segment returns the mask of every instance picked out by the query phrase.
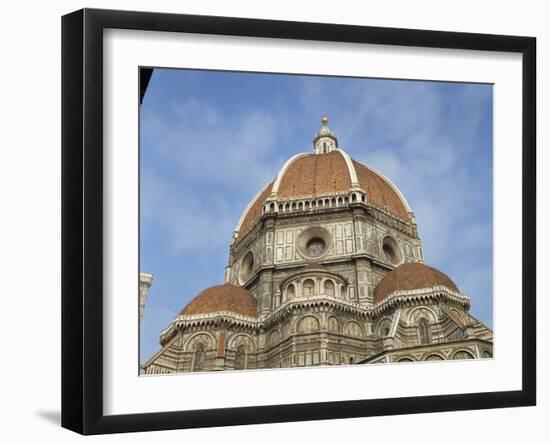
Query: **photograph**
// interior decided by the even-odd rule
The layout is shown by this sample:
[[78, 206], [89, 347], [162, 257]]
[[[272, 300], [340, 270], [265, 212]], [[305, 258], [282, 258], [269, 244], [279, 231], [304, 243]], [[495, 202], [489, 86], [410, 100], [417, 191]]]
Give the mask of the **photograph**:
[[211, 0], [183, 2], [124, 0], [7, 2], [3, 10], [3, 79], [2, 236], [4, 294], [1, 325], [6, 363], [0, 387], [4, 417], [1, 442], [114, 442], [325, 443], [364, 439], [380, 442], [465, 443], [545, 440], [550, 409], [550, 384], [543, 381], [550, 369], [550, 323], [544, 320], [550, 285], [550, 233], [550, 157], [540, 140], [550, 140], [550, 87], [540, 88], [550, 76], [550, 26], [543, 2], [447, 4], [433, 0], [382, 2], [264, 2]]
[[455, 360], [492, 359], [494, 338], [493, 243], [493, 84], [405, 79], [329, 76], [307, 74], [140, 67], [140, 87], [135, 96], [139, 112], [139, 277], [139, 320], [139, 361], [135, 370], [142, 376], [240, 370], [282, 370], [324, 366], [368, 365], [373, 363], [450, 364]]

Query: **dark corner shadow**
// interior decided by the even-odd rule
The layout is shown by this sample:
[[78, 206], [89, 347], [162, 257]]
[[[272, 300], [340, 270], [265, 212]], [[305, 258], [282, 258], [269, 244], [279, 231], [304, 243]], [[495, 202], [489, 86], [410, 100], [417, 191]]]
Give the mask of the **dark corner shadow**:
[[35, 414], [40, 417], [46, 421], [50, 422], [51, 424], [58, 425], [58, 427], [61, 423], [61, 412], [57, 410], [51, 410], [47, 411], [36, 411]]

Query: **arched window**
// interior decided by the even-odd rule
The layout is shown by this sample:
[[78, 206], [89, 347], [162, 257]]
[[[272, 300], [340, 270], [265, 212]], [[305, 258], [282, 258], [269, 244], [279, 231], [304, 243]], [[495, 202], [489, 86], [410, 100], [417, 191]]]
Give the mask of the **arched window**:
[[293, 284], [290, 284], [287, 288], [287, 300], [289, 300], [295, 297], [295, 288]]
[[382, 248], [385, 258], [389, 261], [394, 264], [398, 264], [400, 262], [401, 258], [399, 251], [399, 247], [395, 239], [390, 236], [386, 236], [383, 240], [382, 244]]
[[313, 280], [309, 279], [303, 283], [303, 294], [307, 296], [309, 295], [313, 295], [314, 291], [314, 284]]
[[444, 360], [444, 358], [437, 354], [432, 354], [425, 358], [426, 361], [439, 361]]
[[193, 359], [193, 371], [200, 371], [204, 370], [205, 366], [205, 349], [203, 344], [198, 344], [195, 349]]
[[330, 280], [326, 280], [324, 284], [324, 292], [325, 294], [330, 296], [334, 296], [335, 292], [335, 288], [334, 283]]
[[431, 342], [430, 326], [428, 320], [424, 318], [423, 318], [419, 320], [418, 325], [418, 330], [419, 342], [421, 345], [430, 344]]
[[338, 320], [334, 317], [330, 317], [328, 320], [328, 330], [331, 332], [335, 333], [339, 333], [339, 324]]
[[305, 315], [298, 323], [296, 329], [298, 333], [310, 333], [319, 331], [320, 327], [319, 320], [315, 317], [311, 315]]
[[484, 351], [482, 354], [482, 358], [492, 358], [492, 356], [490, 352], [488, 351]]
[[235, 369], [239, 370], [246, 369], [247, 364], [247, 360], [246, 349], [244, 345], [239, 345], [236, 351], [235, 362]]
[[386, 318], [385, 317], [376, 327], [376, 334], [378, 338], [384, 338], [390, 336], [391, 328], [392, 323], [390, 319]]
[[355, 321], [349, 321], [345, 324], [344, 329], [344, 334], [349, 336], [352, 337], [361, 338], [365, 335], [364, 334], [362, 327]]
[[453, 360], [468, 359], [474, 359], [474, 356], [468, 352], [466, 351], [460, 351], [456, 353], [455, 353], [453, 357]]

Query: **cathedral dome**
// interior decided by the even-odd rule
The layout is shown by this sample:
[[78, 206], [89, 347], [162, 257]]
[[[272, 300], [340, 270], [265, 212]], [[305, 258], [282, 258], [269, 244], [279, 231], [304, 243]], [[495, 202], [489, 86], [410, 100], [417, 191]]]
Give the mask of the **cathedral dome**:
[[456, 285], [447, 275], [436, 269], [421, 263], [412, 262], [414, 263], [405, 263], [393, 270], [387, 273], [378, 284], [374, 290], [374, 302], [378, 303], [395, 291], [412, 290], [430, 288], [437, 286], [443, 286], [454, 292], [460, 292]]
[[289, 159], [283, 166], [275, 179], [266, 185], [254, 198], [243, 213], [236, 230], [240, 234], [246, 233], [262, 215], [262, 211], [267, 201], [272, 202], [276, 205], [290, 200], [302, 198], [325, 197], [357, 191], [364, 193], [366, 202], [406, 222], [411, 222], [411, 211], [404, 197], [393, 183], [379, 172], [369, 166], [350, 158], [346, 152], [338, 147], [336, 136], [326, 125], [327, 119], [323, 118], [323, 126], [314, 139], [315, 152], [298, 154]]
[[240, 315], [251, 317], [257, 317], [257, 300], [251, 293], [244, 288], [227, 283], [211, 287], [206, 289], [201, 292], [181, 311], [179, 315], [193, 315], [206, 314], [218, 312], [231, 312]]

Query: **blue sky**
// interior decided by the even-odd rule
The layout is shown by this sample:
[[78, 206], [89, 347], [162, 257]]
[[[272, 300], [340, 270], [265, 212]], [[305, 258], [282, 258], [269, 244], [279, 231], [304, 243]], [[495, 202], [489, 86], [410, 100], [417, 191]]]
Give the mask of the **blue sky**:
[[329, 116], [329, 127], [337, 134], [340, 146], [354, 158], [378, 169], [398, 186], [415, 212], [426, 263], [447, 273], [472, 301], [471, 313], [492, 328], [493, 321], [492, 282], [492, 173], [493, 91], [491, 85], [395, 80], [155, 69], [141, 108], [140, 122], [141, 234], [141, 270], [154, 275], [141, 330], [141, 362], [145, 361], [159, 349], [159, 333], [199, 291], [209, 286], [222, 283], [232, 233], [243, 210], [259, 189], [274, 177], [286, 159], [299, 152], [311, 152], [313, 135], [319, 130], [322, 114]]

